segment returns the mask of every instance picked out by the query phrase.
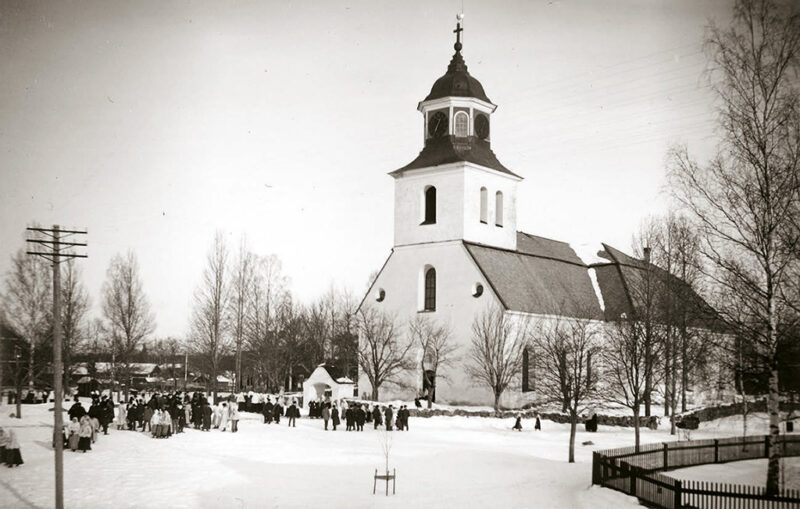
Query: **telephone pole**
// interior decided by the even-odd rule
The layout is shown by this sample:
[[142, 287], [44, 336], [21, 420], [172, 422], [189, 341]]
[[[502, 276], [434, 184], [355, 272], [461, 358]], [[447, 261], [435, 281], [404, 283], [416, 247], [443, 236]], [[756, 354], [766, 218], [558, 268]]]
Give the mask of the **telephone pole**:
[[54, 225], [52, 229], [30, 227], [26, 229], [32, 237], [25, 240], [30, 243], [39, 245], [44, 250], [40, 251], [26, 251], [30, 255], [39, 256], [51, 262], [53, 269], [53, 374], [54, 414], [55, 476], [55, 509], [63, 509], [63, 411], [62, 407], [63, 399], [62, 383], [63, 379], [62, 350], [60, 264], [62, 260], [76, 258], [88, 258], [86, 254], [77, 254], [70, 251], [75, 247], [85, 247], [87, 243], [69, 242], [61, 239], [75, 235], [86, 235], [87, 231], [69, 230], [62, 230], [58, 225]]

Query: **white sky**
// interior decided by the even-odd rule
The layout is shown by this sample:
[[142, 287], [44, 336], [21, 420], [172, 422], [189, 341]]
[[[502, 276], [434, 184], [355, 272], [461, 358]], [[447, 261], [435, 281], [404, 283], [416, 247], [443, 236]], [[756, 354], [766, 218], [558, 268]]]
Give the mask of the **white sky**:
[[[445, 70], [453, 51], [455, 15], [462, 1], [266, 2], [221, 2], [101, 1], [51, 2], [3, 0], [0, 9], [0, 272], [7, 272], [11, 254], [24, 245], [24, 228], [34, 222], [89, 229], [89, 259], [80, 262], [97, 314], [100, 288], [111, 256], [131, 248], [137, 253], [160, 335], [183, 335], [187, 329], [190, 301], [215, 230], [224, 230], [234, 246], [243, 233], [255, 252], [280, 256], [298, 298], [310, 301], [334, 283], [361, 293], [369, 273], [381, 266], [392, 246], [393, 182], [387, 173], [410, 162], [422, 147], [422, 119], [415, 107]], [[493, 117], [492, 145], [501, 162], [524, 179], [518, 194], [518, 228], [524, 231], [575, 243], [604, 241], [626, 251], [643, 217], [663, 210], [668, 199], [664, 189], [665, 153], [671, 143], [686, 142], [695, 153], [706, 157], [715, 146], [713, 97], [703, 76], [702, 32], [710, 16], [726, 24], [732, 1], [559, 1], [481, 2], [465, 0], [464, 58], [498, 109]]]

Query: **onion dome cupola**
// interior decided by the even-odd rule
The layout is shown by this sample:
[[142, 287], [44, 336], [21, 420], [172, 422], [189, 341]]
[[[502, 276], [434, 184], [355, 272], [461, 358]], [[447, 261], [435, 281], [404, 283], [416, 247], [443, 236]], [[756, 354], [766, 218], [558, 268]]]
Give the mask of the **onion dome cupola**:
[[461, 41], [463, 13], [457, 16], [455, 51], [444, 75], [436, 80], [426, 98], [418, 104], [418, 110], [423, 114], [425, 147], [414, 161], [390, 174], [396, 177], [409, 170], [463, 161], [473, 163], [517, 177], [514, 173], [500, 163], [490, 147], [491, 117], [497, 107], [488, 98], [481, 83], [469, 74], [467, 66], [461, 52], [463, 45]]

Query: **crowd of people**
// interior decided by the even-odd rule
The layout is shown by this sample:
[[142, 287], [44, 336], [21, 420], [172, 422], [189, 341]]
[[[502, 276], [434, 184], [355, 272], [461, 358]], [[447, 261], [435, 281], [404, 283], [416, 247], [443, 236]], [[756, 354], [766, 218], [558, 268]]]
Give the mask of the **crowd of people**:
[[408, 424], [410, 413], [406, 405], [401, 405], [395, 414], [394, 405], [383, 406], [376, 404], [367, 404], [356, 402], [348, 404], [347, 400], [341, 400], [341, 412], [336, 402], [318, 400], [309, 402], [309, 418], [319, 418], [323, 420], [325, 430], [329, 429], [330, 422], [331, 428], [335, 432], [343, 417], [346, 425], [346, 431], [363, 431], [365, 423], [373, 423], [373, 429], [383, 426], [387, 431], [398, 430], [409, 430]]

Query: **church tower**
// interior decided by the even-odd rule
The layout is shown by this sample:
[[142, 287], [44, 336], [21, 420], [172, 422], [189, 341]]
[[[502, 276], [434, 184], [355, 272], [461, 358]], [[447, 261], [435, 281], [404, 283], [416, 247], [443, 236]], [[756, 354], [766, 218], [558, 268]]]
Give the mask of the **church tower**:
[[512, 250], [516, 250], [516, 190], [520, 177], [501, 164], [491, 149], [491, 117], [497, 107], [489, 100], [480, 82], [470, 75], [461, 52], [461, 15], [454, 33], [456, 33], [455, 52], [444, 75], [434, 82], [429, 95], [417, 105], [423, 117], [424, 148], [411, 163], [389, 174], [395, 178], [395, 210], [394, 247], [425, 243], [462, 240]]

